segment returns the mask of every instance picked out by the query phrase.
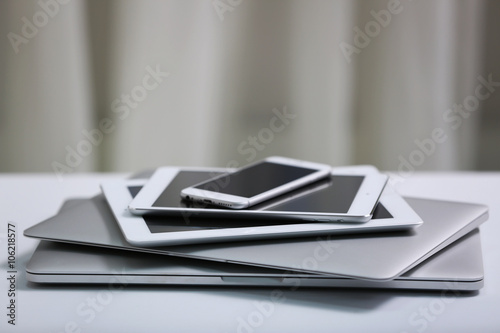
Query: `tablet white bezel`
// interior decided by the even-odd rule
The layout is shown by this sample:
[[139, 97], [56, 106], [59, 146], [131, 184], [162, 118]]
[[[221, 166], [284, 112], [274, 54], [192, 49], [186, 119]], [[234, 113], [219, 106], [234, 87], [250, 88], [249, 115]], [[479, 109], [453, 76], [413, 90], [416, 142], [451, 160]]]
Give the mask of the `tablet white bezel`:
[[375, 219], [363, 224], [355, 223], [316, 223], [312, 222], [297, 224], [213, 229], [205, 230], [180, 231], [160, 233], [151, 233], [142, 216], [134, 215], [128, 210], [128, 206], [132, 199], [128, 186], [143, 186], [147, 180], [138, 180], [111, 180], [101, 184], [104, 195], [126, 240], [132, 245], [145, 247], [167, 245], [180, 245], [187, 244], [272, 238], [308, 236], [330, 234], [353, 233], [407, 229], [421, 224], [422, 220], [402, 198], [387, 186], [379, 200], [394, 218]]
[[164, 167], [158, 168], [144, 187], [129, 205], [130, 211], [135, 214], [141, 215], [149, 212], [170, 214], [176, 213], [178, 215], [187, 211], [191, 215], [195, 214], [200, 217], [241, 217], [243, 213], [246, 217], [259, 218], [272, 218], [274, 217], [326, 222], [365, 222], [371, 219], [373, 209], [378, 201], [389, 177], [380, 173], [374, 166], [358, 166], [338, 167], [332, 168], [332, 175], [355, 175], [364, 177], [363, 181], [347, 213], [296, 212], [286, 211], [244, 210], [231, 210], [222, 208], [217, 209], [161, 207], [153, 206], [154, 203], [168, 185], [180, 171], [188, 170], [193, 171], [223, 172], [228, 170], [213, 168], [192, 168]]

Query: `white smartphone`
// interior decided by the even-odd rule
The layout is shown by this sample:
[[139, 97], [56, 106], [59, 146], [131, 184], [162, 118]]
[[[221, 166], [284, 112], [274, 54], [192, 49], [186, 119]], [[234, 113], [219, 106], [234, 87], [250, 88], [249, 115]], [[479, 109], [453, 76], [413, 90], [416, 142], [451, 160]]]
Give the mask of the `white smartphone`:
[[371, 219], [373, 211], [386, 184], [388, 177], [382, 174], [373, 166], [351, 166], [347, 167], [334, 167], [328, 177], [286, 193], [274, 198], [242, 210], [226, 209], [210, 204], [184, 200], [179, 196], [179, 192], [191, 184], [196, 184], [222, 174], [223, 169], [212, 169], [165, 167], [157, 169], [150, 179], [141, 189], [129, 204], [129, 210], [136, 215], [153, 214], [161, 214], [175, 216], [181, 216], [185, 219], [212, 217], [225, 220], [231, 219], [230, 224], [237, 224], [237, 220], [244, 218], [265, 219], [263, 223], [270, 223], [270, 220], [303, 220], [311, 222], [365, 222]]
[[306, 185], [327, 177], [330, 173], [332, 168], [328, 165], [282, 157], [270, 157], [263, 160], [232, 172], [224, 174], [186, 188], [181, 191], [181, 197], [184, 199], [232, 209], [243, 209]]

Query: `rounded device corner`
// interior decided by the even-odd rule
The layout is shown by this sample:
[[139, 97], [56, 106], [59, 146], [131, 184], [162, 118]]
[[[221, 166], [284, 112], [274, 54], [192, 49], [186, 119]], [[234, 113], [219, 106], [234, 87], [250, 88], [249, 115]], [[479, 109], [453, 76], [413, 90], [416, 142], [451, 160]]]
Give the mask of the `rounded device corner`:
[[144, 214], [144, 211], [134, 206], [130, 205], [127, 208], [128, 210], [131, 214], [140, 216]]
[[150, 246], [150, 242], [148, 241], [144, 241], [144, 239], [142, 239], [131, 237], [128, 235], [126, 235], [125, 238], [128, 244], [139, 247], [145, 247]]

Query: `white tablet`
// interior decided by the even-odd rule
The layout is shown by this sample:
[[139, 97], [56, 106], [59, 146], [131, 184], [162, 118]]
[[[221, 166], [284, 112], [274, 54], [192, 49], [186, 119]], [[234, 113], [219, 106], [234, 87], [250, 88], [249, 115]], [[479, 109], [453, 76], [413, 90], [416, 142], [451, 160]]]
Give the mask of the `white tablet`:
[[[202, 202], [181, 199], [180, 193], [184, 188], [221, 175], [224, 170], [220, 169], [190, 169], [174, 167], [165, 167], [157, 169], [153, 175], [140, 192], [129, 205], [131, 212], [139, 215], [147, 213], [189, 216], [190, 217], [245, 218], [288, 219], [321, 222], [365, 222], [370, 220], [374, 209], [387, 182], [388, 177], [380, 173], [375, 167], [369, 166], [332, 167], [331, 175], [317, 181], [245, 209], [236, 210], [223, 208]], [[252, 180], [257, 183], [262, 180], [257, 177]]]
[[[132, 245], [148, 247], [148, 246], [175, 245], [256, 239], [309, 236], [315, 235], [370, 232], [407, 229], [420, 225], [422, 220], [405, 201], [388, 187], [385, 188], [378, 205], [371, 220], [365, 223], [316, 223], [312, 222], [300, 223], [296, 221], [271, 219], [232, 219], [212, 218], [208, 219], [190, 216], [145, 215], [139, 216], [130, 213], [128, 206], [132, 199], [141, 189], [148, 180], [113, 180], [103, 183], [101, 187], [118, 224], [126, 240]], [[189, 173], [203, 173], [207, 175], [210, 171], [179, 169], [179, 174]]]

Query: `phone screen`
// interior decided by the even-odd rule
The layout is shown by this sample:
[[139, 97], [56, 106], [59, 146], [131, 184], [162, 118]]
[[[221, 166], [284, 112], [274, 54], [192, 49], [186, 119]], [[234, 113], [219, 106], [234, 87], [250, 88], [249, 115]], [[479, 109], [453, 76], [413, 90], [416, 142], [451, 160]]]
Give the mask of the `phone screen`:
[[194, 188], [244, 197], [249, 198], [313, 173], [318, 170], [308, 168], [279, 164], [268, 162], [263, 162], [247, 168], [245, 168], [235, 173], [229, 174], [194, 187]]

